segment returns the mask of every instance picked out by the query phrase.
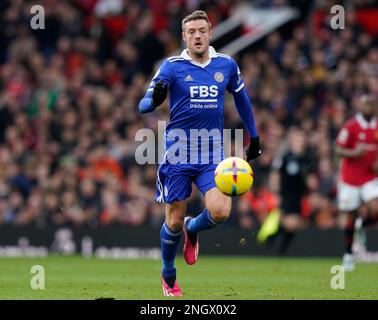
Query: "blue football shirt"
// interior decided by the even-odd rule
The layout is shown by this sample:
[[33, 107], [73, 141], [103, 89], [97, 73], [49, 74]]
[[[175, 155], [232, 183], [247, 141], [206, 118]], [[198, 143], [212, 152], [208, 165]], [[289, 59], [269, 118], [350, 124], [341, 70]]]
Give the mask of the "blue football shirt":
[[[181, 147], [188, 151], [180, 161], [190, 161], [198, 155], [198, 151], [210, 154], [209, 161], [213, 163], [213, 156], [219, 156], [223, 158], [223, 147], [222, 149], [224, 118], [224, 101], [226, 89], [233, 94], [237, 93], [245, 86], [237, 63], [230, 56], [216, 52], [213, 47], [209, 47], [209, 60], [202, 64], [192, 60], [185, 49], [180, 56], [175, 56], [165, 59], [153, 78], [147, 93], [152, 93], [155, 83], [162, 79], [169, 87], [170, 110], [170, 121], [166, 128], [165, 137], [166, 150], [173, 144], [177, 145], [177, 141], [181, 141]], [[200, 154], [198, 164], [203, 159]], [[173, 152], [168, 158], [173, 157]]]

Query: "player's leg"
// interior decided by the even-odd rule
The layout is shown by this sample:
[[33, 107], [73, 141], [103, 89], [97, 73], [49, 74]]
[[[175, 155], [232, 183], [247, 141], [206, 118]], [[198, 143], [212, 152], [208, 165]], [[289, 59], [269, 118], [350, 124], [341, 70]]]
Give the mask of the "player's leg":
[[360, 215], [356, 220], [355, 225], [354, 239], [353, 243], [352, 248], [353, 253], [362, 254], [367, 251], [367, 233], [366, 229], [370, 226], [378, 223], [378, 198], [374, 198], [366, 203], [364, 214]]
[[366, 252], [366, 243], [367, 241], [366, 228], [371, 225], [377, 223], [378, 219], [378, 183], [376, 179], [363, 185], [361, 189], [361, 193], [362, 199], [365, 204], [362, 211], [359, 216], [356, 220], [355, 224], [354, 239], [353, 243], [352, 248], [353, 253], [362, 253]]
[[224, 222], [229, 218], [231, 211], [231, 197], [227, 196], [220, 192], [218, 188], [212, 188], [205, 193], [205, 205], [210, 215], [211, 221], [216, 224], [220, 224]]
[[[169, 295], [165, 292], [171, 288], [175, 288], [176, 280], [176, 269], [174, 265], [177, 250], [181, 237], [182, 230], [184, 218], [186, 211], [186, 200], [182, 200], [180, 201], [176, 201], [171, 204], [166, 204], [166, 214], [165, 221], [161, 228], [160, 237], [161, 241], [162, 261], [162, 274], [164, 294]], [[166, 283], [169, 288], [164, 289]]]
[[365, 227], [375, 224], [378, 222], [378, 198], [375, 198], [366, 203], [368, 209], [367, 216], [363, 218], [362, 226]]
[[367, 183], [362, 186], [361, 193], [362, 199], [365, 204], [366, 202], [366, 206], [368, 211], [366, 217], [364, 217], [362, 224], [365, 227], [372, 224], [376, 223], [378, 219], [378, 179], [374, 179], [374, 180]]
[[198, 215], [194, 218], [190, 218], [186, 223], [186, 227], [190, 235], [195, 235], [199, 232], [205, 230], [210, 229], [214, 227], [218, 224], [225, 222], [228, 218], [230, 214], [231, 210], [231, 198], [227, 196], [222, 193], [216, 188], [212, 188], [205, 193], [205, 209]]
[[352, 253], [352, 247], [354, 236], [354, 230], [355, 222], [357, 215], [357, 211], [361, 204], [360, 193], [360, 188], [340, 182], [338, 184], [338, 207], [340, 211], [344, 216], [345, 219], [343, 228], [345, 251], [343, 257], [343, 266], [346, 271], [353, 271], [355, 266], [354, 259]]
[[215, 183], [214, 176], [216, 165], [212, 164], [203, 166], [200, 173], [196, 178], [194, 182], [205, 198], [205, 209], [195, 218], [191, 219], [189, 230], [194, 233], [211, 228], [218, 224], [222, 223], [228, 219], [231, 211], [231, 197], [227, 196], [220, 192]]
[[224, 222], [228, 219], [231, 211], [231, 198], [223, 194], [216, 188], [212, 188], [205, 193], [205, 209], [193, 219], [189, 217], [185, 218], [184, 232], [185, 236], [184, 250], [184, 257], [186, 262], [190, 265], [194, 264], [197, 260], [199, 252], [199, 232], [202, 231], [214, 228], [215, 226]]
[[227, 220], [231, 211], [231, 198], [221, 193], [216, 187], [214, 179], [214, 172], [216, 165], [203, 166], [203, 169], [194, 181], [199, 190], [205, 195], [205, 209], [193, 219], [189, 217], [185, 219], [184, 228], [185, 241], [184, 246], [184, 257], [186, 262], [191, 265], [197, 261], [199, 250], [198, 233], [201, 231], [210, 229]]
[[352, 246], [354, 238], [355, 224], [355, 223], [357, 216], [357, 210], [345, 212], [341, 213], [345, 216], [344, 233], [345, 254], [350, 255], [352, 255]]
[[166, 203], [166, 219], [162, 226], [160, 234], [162, 257], [162, 277], [163, 291], [164, 295], [182, 295], [181, 291], [178, 286], [176, 280], [176, 269], [174, 266], [174, 262], [179, 242], [180, 242], [184, 218], [186, 211], [186, 199], [191, 195], [191, 185], [192, 181], [190, 176], [180, 173], [180, 168], [176, 166], [166, 165], [161, 165], [157, 173], [157, 190], [156, 197], [157, 201]]

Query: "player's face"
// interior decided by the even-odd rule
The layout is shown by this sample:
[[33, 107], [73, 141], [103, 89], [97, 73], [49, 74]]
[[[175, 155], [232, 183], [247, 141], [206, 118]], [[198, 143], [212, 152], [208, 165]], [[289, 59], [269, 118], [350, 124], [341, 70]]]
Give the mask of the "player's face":
[[369, 120], [377, 113], [377, 107], [376, 102], [372, 96], [367, 96], [369, 97], [364, 97], [364, 98], [361, 103], [360, 108], [361, 112], [366, 119]]
[[189, 53], [197, 57], [201, 57], [207, 52], [209, 48], [209, 44], [212, 33], [209, 25], [206, 20], [198, 19], [199, 20], [194, 20], [187, 22], [184, 26], [183, 34], [183, 38], [189, 51]]

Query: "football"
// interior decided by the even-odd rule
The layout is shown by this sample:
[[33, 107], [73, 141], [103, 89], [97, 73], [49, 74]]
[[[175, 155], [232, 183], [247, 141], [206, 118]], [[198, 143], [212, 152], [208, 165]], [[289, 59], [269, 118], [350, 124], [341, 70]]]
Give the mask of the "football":
[[244, 160], [238, 157], [229, 157], [220, 162], [217, 167], [214, 174], [215, 182], [219, 190], [223, 193], [230, 196], [239, 196], [245, 193], [249, 190], [253, 183], [253, 171], [250, 165]]

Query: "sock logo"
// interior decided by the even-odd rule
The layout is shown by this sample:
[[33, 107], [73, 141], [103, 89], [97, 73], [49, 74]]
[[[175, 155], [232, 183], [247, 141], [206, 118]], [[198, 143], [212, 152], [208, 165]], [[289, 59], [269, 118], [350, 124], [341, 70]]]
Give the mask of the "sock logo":
[[163, 242], [168, 245], [172, 245], [175, 244], [174, 241], [167, 239], [162, 239], [162, 243]]

